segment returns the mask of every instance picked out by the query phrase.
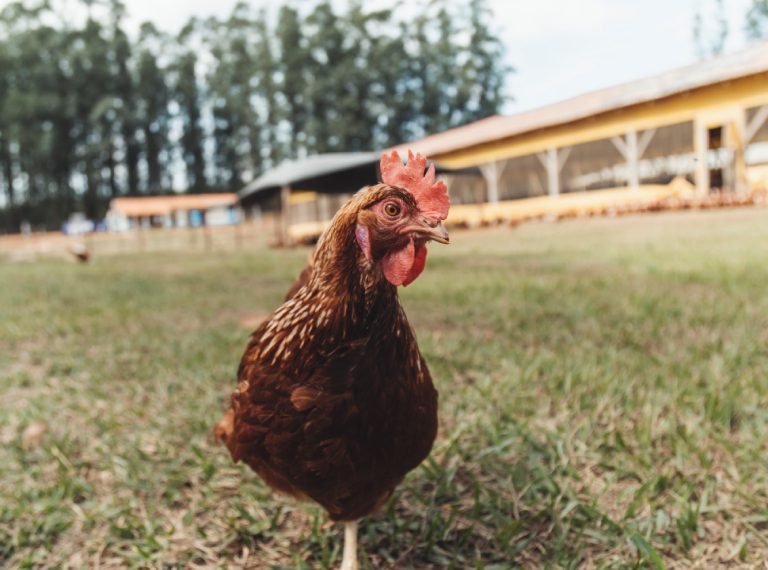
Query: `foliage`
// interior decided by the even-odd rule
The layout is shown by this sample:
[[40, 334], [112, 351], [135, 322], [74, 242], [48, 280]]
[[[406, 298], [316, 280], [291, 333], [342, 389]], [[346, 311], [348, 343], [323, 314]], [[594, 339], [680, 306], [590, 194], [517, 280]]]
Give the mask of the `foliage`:
[[237, 4], [226, 19], [191, 20], [174, 37], [145, 22], [135, 38], [127, 34], [122, 0], [78, 0], [81, 13], [65, 0], [17, 0], [0, 11], [0, 207], [0, 218], [6, 231], [18, 231], [21, 220], [54, 229], [74, 211], [82, 210], [91, 218], [100, 219], [113, 196], [167, 193], [183, 172], [183, 188], [192, 192], [236, 190], [247, 180], [283, 159], [319, 152], [374, 150], [496, 113], [504, 102], [504, 79], [508, 70], [484, 0], [424, 0], [400, 14], [402, 8], [369, 10], [358, 0], [342, 4], [325, 0], [255, 11], [246, 3]]
[[768, 37], [768, 0], [752, 0], [752, 4], [747, 14], [747, 31], [750, 37], [754, 39], [759, 39]]
[[[729, 33], [729, 28], [725, 10], [724, 0], [704, 1], [704, 8], [700, 3], [694, 17], [693, 36], [699, 58], [704, 59], [722, 54], [724, 50]], [[715, 27], [711, 27], [708, 23], [712, 23]], [[712, 12], [705, 14], [702, 12]]]
[[[426, 272], [400, 293], [440, 392], [440, 434], [430, 459], [410, 475], [381, 513], [362, 522], [360, 543], [363, 569], [656, 568], [758, 568], [768, 559], [768, 293], [768, 210], [754, 209], [676, 213], [453, 232], [451, 246], [432, 247]], [[0, 269], [0, 497], [0, 565], [12, 568], [338, 568], [342, 533], [316, 508], [273, 495], [248, 468], [234, 464], [209, 431], [224, 409], [249, 332], [239, 322], [274, 309], [307, 258], [307, 250], [247, 250], [100, 256], [86, 266], [57, 260], [3, 265]]]

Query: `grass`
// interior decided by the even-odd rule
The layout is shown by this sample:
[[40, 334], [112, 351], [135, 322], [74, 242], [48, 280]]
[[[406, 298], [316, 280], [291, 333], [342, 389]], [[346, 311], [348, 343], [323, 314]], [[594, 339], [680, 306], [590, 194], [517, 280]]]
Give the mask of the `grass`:
[[[768, 211], [755, 209], [679, 213], [456, 232], [451, 247], [432, 246], [428, 271], [401, 294], [441, 394], [441, 432], [430, 459], [410, 475], [384, 510], [361, 525], [362, 568], [654, 568], [763, 567], [768, 551]], [[335, 568], [340, 560], [340, 533], [317, 507], [274, 497], [248, 469], [233, 464], [209, 434], [234, 384], [235, 367], [248, 337], [240, 318], [274, 309], [306, 258], [306, 250], [130, 255], [98, 258], [85, 267], [58, 260], [0, 266], [0, 567], [165, 567]]]

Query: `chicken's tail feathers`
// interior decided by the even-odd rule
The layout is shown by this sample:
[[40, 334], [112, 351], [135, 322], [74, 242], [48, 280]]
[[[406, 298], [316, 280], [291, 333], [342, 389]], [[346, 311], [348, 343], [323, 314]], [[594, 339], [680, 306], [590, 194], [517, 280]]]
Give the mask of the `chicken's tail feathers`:
[[232, 435], [234, 427], [234, 411], [230, 407], [221, 419], [214, 427], [213, 434], [216, 439], [226, 444], [230, 439]]

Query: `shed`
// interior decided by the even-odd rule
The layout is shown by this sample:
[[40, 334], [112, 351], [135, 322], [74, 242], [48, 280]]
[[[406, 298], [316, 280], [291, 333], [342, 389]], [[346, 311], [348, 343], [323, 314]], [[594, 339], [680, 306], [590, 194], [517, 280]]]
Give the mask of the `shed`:
[[138, 228], [163, 227], [212, 226], [230, 225], [240, 222], [240, 217], [237, 208], [237, 195], [233, 193], [223, 193], [219, 194], [186, 194], [159, 196], [134, 196], [114, 198], [110, 203], [110, 208], [107, 214], [107, 225], [111, 231], [125, 231]]

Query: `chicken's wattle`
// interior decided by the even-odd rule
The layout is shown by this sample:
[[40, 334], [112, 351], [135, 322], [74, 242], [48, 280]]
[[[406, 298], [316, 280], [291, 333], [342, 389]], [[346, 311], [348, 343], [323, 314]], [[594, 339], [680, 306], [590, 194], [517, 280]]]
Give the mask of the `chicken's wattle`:
[[406, 286], [413, 282], [421, 273], [424, 269], [426, 264], [427, 249], [424, 244], [415, 245], [413, 239], [410, 239], [407, 245], [402, 249], [384, 256], [381, 261], [382, 269], [387, 280], [392, 284], [396, 286], [402, 285]]

